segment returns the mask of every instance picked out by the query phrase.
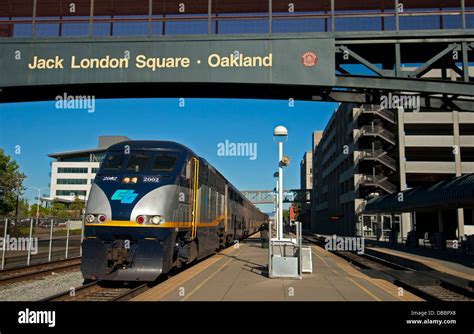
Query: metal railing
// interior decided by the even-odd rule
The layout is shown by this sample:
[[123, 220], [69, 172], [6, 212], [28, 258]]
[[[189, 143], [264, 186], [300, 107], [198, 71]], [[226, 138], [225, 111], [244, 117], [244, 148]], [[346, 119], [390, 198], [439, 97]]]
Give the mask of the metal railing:
[[369, 104], [371, 105], [365, 104], [363, 105], [362, 105], [360, 109], [361, 109], [362, 113], [368, 113], [378, 115], [383, 118], [392, 123], [395, 123], [395, 113], [391, 110], [383, 108], [379, 105]]
[[360, 151], [360, 158], [363, 159], [377, 160], [385, 165], [395, 171], [397, 170], [397, 167], [396, 160], [387, 155], [387, 152], [383, 150], [379, 149], [366, 149]]
[[[273, 0], [244, 2], [228, 0], [217, 5], [214, 0], [203, 1], [186, 8], [184, 3], [152, 0], [135, 0], [132, 4], [122, 1], [108, 0], [107, 4], [91, 1], [82, 4], [78, 1], [77, 10], [71, 11], [71, 4], [65, 5], [61, 0], [53, 1], [31, 0], [29, 4], [23, 3], [20, 12], [18, 4], [0, 7], [5, 11], [0, 19], [0, 33], [4, 36], [14, 36], [17, 27], [23, 27], [18, 30], [31, 35], [27, 37], [78, 36], [158, 35], [189, 34], [264, 33], [293, 32], [380, 31], [462, 29], [468, 29], [474, 13], [473, 5], [460, 0], [451, 8], [443, 8], [437, 1], [432, 1], [431, 8], [417, 8], [398, 0], [393, 0], [370, 4], [368, 9], [352, 10], [339, 0], [301, 4], [297, 2], [283, 3]], [[242, 25], [236, 25], [235, 21], [241, 21]]]
[[16, 221], [10, 218], [6, 218], [0, 219], [0, 237], [2, 238], [1, 249], [1, 270], [8, 268], [26, 266], [33, 264], [50, 262], [58, 260], [81, 256], [82, 254], [81, 245], [84, 233], [84, 223], [82, 217], [77, 219], [42, 218], [38, 221], [33, 218], [23, 219]]
[[393, 184], [389, 181], [388, 182], [387, 177], [379, 175], [364, 175], [361, 179], [361, 183], [369, 186], [373, 186], [378, 187], [382, 189], [391, 194], [396, 192], [398, 188]]
[[394, 134], [387, 130], [383, 127], [379, 125], [368, 125], [361, 127], [361, 130], [362, 134], [367, 135], [377, 135], [391, 143], [395, 145], [396, 143], [396, 137]]

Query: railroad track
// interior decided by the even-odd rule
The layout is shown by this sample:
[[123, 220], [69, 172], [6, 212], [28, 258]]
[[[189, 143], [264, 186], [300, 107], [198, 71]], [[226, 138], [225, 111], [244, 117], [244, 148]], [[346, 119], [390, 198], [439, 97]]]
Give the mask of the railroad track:
[[[334, 253], [362, 270], [369, 270], [381, 273], [384, 278], [412, 293], [428, 301], [474, 301], [474, 289], [470, 286], [468, 281], [461, 278], [434, 271], [419, 271], [404, 267], [399, 265], [371, 255], [361, 254], [356, 254], [351, 252], [335, 251]], [[321, 247], [324, 247], [324, 240], [320, 238], [304, 237], [307, 240]], [[463, 282], [462, 286], [458, 282]]]
[[[126, 301], [144, 292], [149, 289], [158, 285], [167, 280], [169, 276], [160, 276], [157, 281], [148, 283], [125, 282], [125, 283], [120, 282], [94, 281], [74, 289], [73, 294], [71, 291], [67, 291], [45, 298], [39, 301], [112, 301]], [[207, 259], [220, 253], [216, 253], [187, 266], [185, 266], [173, 272], [173, 275], [178, 274]], [[232, 245], [227, 248], [235, 247]]]
[[70, 259], [62, 260], [40, 264], [33, 265], [25, 267], [14, 268], [6, 270], [0, 271], [0, 286], [22, 281], [31, 280], [46, 277], [54, 273], [64, 272], [73, 270], [77, 270], [80, 268], [81, 258], [74, 258]]
[[40, 301], [125, 301], [130, 299], [137, 295], [142, 293], [149, 289], [153, 284], [126, 284], [111, 282], [95, 281], [76, 288], [72, 291], [66, 291], [46, 298]]

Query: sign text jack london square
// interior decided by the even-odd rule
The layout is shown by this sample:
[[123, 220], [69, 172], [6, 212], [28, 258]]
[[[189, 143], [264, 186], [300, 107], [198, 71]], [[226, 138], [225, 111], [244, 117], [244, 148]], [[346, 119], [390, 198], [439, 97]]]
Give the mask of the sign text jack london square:
[[215, 83], [270, 84], [297, 85], [334, 86], [335, 80], [334, 39], [303, 38], [297, 39], [274, 38], [269, 40], [264, 38], [215, 40], [211, 39], [193, 40], [184, 40], [176, 38], [171, 40], [100, 40], [78, 41], [51, 40], [45, 41], [10, 40], [0, 41], [0, 87], [39, 85], [120, 83], [132, 82]]

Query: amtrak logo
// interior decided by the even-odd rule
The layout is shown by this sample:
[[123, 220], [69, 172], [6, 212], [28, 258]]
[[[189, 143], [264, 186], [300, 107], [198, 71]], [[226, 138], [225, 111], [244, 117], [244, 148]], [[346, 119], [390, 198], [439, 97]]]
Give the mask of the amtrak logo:
[[138, 193], [134, 193], [134, 190], [128, 190], [118, 189], [120, 190], [116, 190], [114, 194], [112, 195], [111, 200], [119, 200], [122, 202], [120, 203], [128, 204], [133, 203], [133, 202], [139, 194]]

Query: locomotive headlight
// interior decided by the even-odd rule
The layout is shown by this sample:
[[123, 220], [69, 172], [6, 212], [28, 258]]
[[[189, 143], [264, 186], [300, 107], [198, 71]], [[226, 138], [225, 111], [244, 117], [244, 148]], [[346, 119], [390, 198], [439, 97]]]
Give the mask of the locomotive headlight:
[[95, 216], [92, 214], [87, 214], [85, 220], [86, 218], [87, 223], [93, 223], [95, 220]]
[[151, 223], [155, 225], [158, 225], [165, 222], [165, 221], [164, 217], [160, 216], [153, 216], [151, 219]]
[[137, 177], [133, 177], [132, 179], [131, 177], [131, 182], [133, 183], [137, 183], [138, 179]]
[[125, 183], [130, 183], [130, 178], [128, 177], [124, 177], [126, 178], [123, 178], [122, 182]]

